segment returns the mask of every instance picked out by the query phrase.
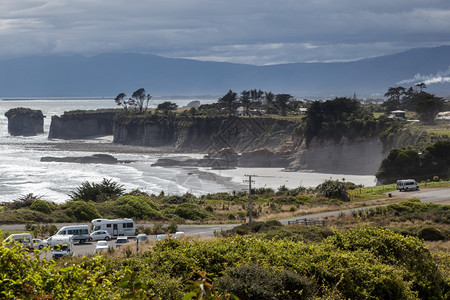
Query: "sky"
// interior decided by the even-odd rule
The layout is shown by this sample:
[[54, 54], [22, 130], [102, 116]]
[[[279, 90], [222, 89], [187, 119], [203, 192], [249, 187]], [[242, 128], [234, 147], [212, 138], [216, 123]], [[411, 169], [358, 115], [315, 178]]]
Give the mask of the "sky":
[[31, 55], [72, 54], [93, 55], [102, 53], [123, 52], [155, 54], [167, 57], [261, 65], [298, 62], [324, 62], [349, 61], [401, 52], [412, 48], [450, 45], [450, 0], [223, 0], [15, 0], [0, 0], [0, 58], [18, 57]]

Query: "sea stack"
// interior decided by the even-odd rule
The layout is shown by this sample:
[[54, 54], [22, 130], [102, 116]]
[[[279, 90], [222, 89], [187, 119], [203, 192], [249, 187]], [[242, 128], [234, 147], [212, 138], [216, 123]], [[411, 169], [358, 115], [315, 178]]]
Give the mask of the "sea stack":
[[8, 130], [9, 134], [16, 136], [33, 136], [44, 132], [43, 128], [44, 120], [44, 116], [41, 110], [33, 110], [29, 108], [18, 107], [9, 110], [4, 114], [8, 119]]

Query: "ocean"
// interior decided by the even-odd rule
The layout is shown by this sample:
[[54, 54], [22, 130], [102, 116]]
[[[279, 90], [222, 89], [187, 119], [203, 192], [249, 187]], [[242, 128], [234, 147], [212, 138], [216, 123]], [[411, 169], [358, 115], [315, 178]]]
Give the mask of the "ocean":
[[[292, 188], [300, 186], [313, 187], [328, 179], [343, 179], [367, 186], [376, 185], [375, 176], [361, 176], [334, 174], [291, 172], [284, 172], [280, 169], [256, 168], [240, 168], [232, 170], [211, 170], [204, 168], [167, 168], [151, 166], [158, 158], [177, 155], [172, 153], [138, 154], [110, 154], [120, 160], [130, 160], [132, 163], [111, 165], [101, 164], [84, 164], [53, 162], [40, 162], [42, 156], [84, 156], [95, 154], [95, 152], [63, 151], [44, 145], [50, 143], [64, 143], [69, 141], [55, 140], [49, 141], [47, 137], [52, 115], [62, 115], [66, 111], [81, 109], [117, 108], [113, 99], [97, 99], [93, 98], [77, 99], [4, 99], [0, 101], [0, 203], [12, 201], [31, 193], [45, 200], [62, 203], [70, 199], [70, 195], [83, 181], [100, 182], [103, 178], [115, 180], [128, 191], [136, 189], [149, 193], [158, 194], [162, 191], [166, 194], [182, 194], [189, 192], [198, 195], [219, 192], [229, 192], [233, 190], [242, 190], [246, 188], [243, 182], [245, 174], [256, 174], [254, 187], [269, 187], [276, 188], [282, 185]], [[7, 128], [7, 119], [4, 115], [7, 110], [17, 107], [24, 107], [42, 110], [44, 117], [44, 133], [33, 137], [21, 137], [9, 136]], [[180, 106], [184, 106], [194, 99], [177, 99], [158, 100], [151, 102], [152, 107], [163, 101], [175, 102]], [[110, 138], [98, 139], [88, 142], [110, 143]], [[200, 103], [211, 103], [217, 99], [200, 99]], [[189, 156], [202, 157], [198, 153]]]

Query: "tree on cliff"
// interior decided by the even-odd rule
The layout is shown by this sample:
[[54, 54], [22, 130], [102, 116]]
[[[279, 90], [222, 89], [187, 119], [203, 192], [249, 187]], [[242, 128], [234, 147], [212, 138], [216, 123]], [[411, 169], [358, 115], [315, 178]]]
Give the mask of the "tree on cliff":
[[128, 101], [125, 99], [126, 95], [125, 93], [120, 93], [116, 96], [115, 100], [116, 104], [124, 107], [125, 111], [127, 111], [128, 107]]
[[115, 101], [117, 105], [122, 106], [123, 106], [126, 111], [129, 107], [136, 109], [140, 112], [147, 110], [149, 101], [152, 97], [149, 92], [148, 94], [147, 94], [144, 88], [141, 88], [133, 92], [132, 97], [127, 100], [124, 98], [126, 98], [126, 94], [124, 93], [120, 93], [116, 96]]
[[130, 102], [140, 111], [138, 112], [142, 112], [145, 108], [146, 111], [148, 107], [148, 103], [152, 97], [151, 96], [150, 94], [146, 94], [146, 92], [144, 88], [140, 88], [133, 93], [131, 99], [130, 97]]
[[270, 113], [270, 109], [273, 104], [275, 96], [271, 91], [263, 93], [265, 94], [264, 96], [267, 108], [266, 109], [267, 113]]
[[390, 87], [386, 93], [383, 95], [388, 98], [382, 105], [387, 113], [393, 110], [399, 109], [401, 104], [401, 98], [402, 96], [405, 92], [405, 88], [401, 86], [398, 86], [394, 87]]
[[436, 117], [440, 110], [444, 108], [445, 103], [444, 99], [435, 96], [435, 95], [424, 92], [417, 93], [414, 98], [415, 108], [420, 120], [426, 123], [434, 123]]
[[234, 92], [230, 89], [227, 94], [218, 99], [218, 102], [225, 107], [228, 112], [229, 115], [231, 115], [235, 114], [236, 105], [237, 101], [237, 93]]
[[293, 98], [292, 95], [288, 94], [277, 94], [275, 97], [275, 102], [277, 105], [279, 109], [282, 116], [286, 116], [287, 115], [286, 110], [288, 102]]
[[239, 100], [241, 104], [244, 108], [245, 114], [249, 115], [249, 109], [251, 104], [250, 95], [250, 91], [244, 90], [243, 90], [240, 95]]
[[158, 110], [162, 111], [164, 115], [168, 115], [170, 111], [175, 110], [179, 107], [178, 106], [176, 103], [166, 101], [162, 103], [157, 106], [157, 110]]

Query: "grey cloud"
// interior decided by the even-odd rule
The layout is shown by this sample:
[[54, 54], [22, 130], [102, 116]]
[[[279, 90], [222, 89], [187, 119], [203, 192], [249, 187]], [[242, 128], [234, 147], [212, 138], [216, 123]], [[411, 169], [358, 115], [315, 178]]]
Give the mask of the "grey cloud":
[[158, 55], [259, 64], [266, 64], [284, 62], [349, 60], [391, 53], [419, 46], [450, 44], [450, 2], [446, 0], [423, 1], [419, 0], [375, 1], [341, 0], [304, 1], [292, 0], [218, 0], [214, 1], [200, 0], [77, 0], [41, 1], [25, 0], [15, 0], [0, 4], [0, 43], [5, 46], [0, 49], [0, 56], [13, 56], [40, 53], [70, 53], [93, 54], [112, 51], [153, 53]]

